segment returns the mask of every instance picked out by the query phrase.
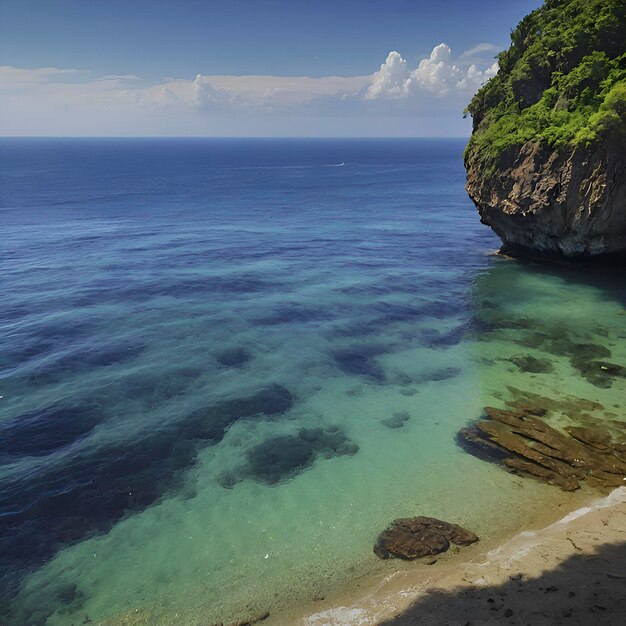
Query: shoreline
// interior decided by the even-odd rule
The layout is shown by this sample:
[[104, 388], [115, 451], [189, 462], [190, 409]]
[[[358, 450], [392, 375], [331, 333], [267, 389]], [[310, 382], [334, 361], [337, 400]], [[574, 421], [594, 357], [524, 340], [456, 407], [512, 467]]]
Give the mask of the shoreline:
[[[546, 573], [552, 573], [569, 560], [583, 555], [591, 557], [605, 546], [626, 546], [626, 487], [619, 487], [604, 497], [586, 490], [559, 501], [557, 509], [544, 510], [529, 520], [513, 535], [485, 539], [456, 553], [452, 549], [431, 565], [418, 562], [393, 561], [396, 567], [394, 572], [364, 577], [328, 598], [320, 599], [309, 605], [278, 612], [262, 622], [269, 625], [294, 624], [301, 626], [374, 626], [378, 624], [466, 624], [470, 617], [477, 619], [476, 608], [466, 595], [479, 594], [497, 586], [515, 585], [516, 600], [524, 603], [531, 611], [538, 590], [529, 588]], [[487, 611], [478, 623], [502, 623], [503, 615], [515, 609], [502, 607], [504, 613], [498, 614], [494, 599], [494, 606], [479, 607]], [[550, 604], [558, 611], [561, 598], [556, 591], [547, 595], [539, 591], [541, 611], [550, 613]], [[602, 588], [606, 593], [607, 581], [623, 585], [626, 574], [622, 567], [619, 572], [608, 572], [615, 578], [602, 580]], [[588, 573], [583, 567], [578, 574], [582, 587], [589, 587], [585, 578]], [[599, 604], [599, 611], [608, 619], [609, 608]], [[566, 599], [573, 605], [582, 600], [569, 595]], [[433, 607], [441, 618], [433, 620]], [[545, 623], [557, 623], [551, 615]], [[575, 619], [565, 616], [570, 624], [577, 623]], [[512, 612], [512, 623], [517, 623]]]

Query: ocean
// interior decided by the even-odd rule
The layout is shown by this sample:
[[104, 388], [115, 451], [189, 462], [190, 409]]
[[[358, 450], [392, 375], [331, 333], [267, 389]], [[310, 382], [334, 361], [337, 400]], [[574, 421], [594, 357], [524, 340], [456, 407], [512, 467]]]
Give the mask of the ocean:
[[[621, 274], [578, 267], [547, 268], [496, 257], [499, 240], [481, 222], [464, 189], [463, 140], [95, 139], [1, 139], [0, 144], [0, 252], [0, 621], [4, 624], [213, 624], [306, 605], [365, 576], [392, 571], [398, 564], [380, 561], [371, 551], [378, 534], [397, 516], [430, 515], [467, 526], [484, 539], [515, 531], [555, 494], [556, 487], [518, 477], [471, 455], [457, 445], [456, 432], [519, 388], [551, 397], [575, 396], [599, 402], [617, 419], [624, 419], [625, 379], [589, 380], [573, 367], [570, 353], [553, 343], [604, 345], [615, 363], [626, 363], [626, 288]], [[545, 366], [528, 368], [528, 355]]]

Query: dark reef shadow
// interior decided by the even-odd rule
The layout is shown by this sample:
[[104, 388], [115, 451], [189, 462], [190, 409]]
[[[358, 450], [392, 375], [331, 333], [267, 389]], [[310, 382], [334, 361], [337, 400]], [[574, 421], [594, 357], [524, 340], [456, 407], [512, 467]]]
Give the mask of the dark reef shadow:
[[[0, 625], [44, 624], [63, 597], [78, 598], [80, 593], [69, 593], [66, 587], [52, 587], [41, 592], [43, 607], [24, 607], [16, 600], [23, 576], [52, 558], [60, 549], [109, 531], [119, 521], [142, 511], [166, 497], [185, 493], [187, 471], [194, 467], [198, 453], [202, 448], [219, 443], [233, 424], [240, 420], [260, 420], [277, 418], [291, 409], [296, 400], [289, 390], [279, 384], [271, 384], [250, 395], [218, 401], [193, 411], [183, 418], [165, 424], [127, 440], [73, 450], [70, 445], [88, 435], [101, 418], [100, 412], [89, 404], [73, 406], [54, 406], [20, 415], [3, 422], [0, 431], [0, 462], [12, 459], [11, 454], [15, 450], [40, 457], [41, 463], [28, 473], [0, 475]], [[55, 427], [63, 419], [66, 429]], [[64, 455], [51, 456], [60, 450], [65, 451]]]
[[525, 270], [536, 274], [549, 275], [559, 278], [568, 283], [584, 285], [596, 288], [606, 294], [606, 299], [612, 299], [626, 307], [626, 259], [621, 257], [615, 257], [611, 263], [608, 258], [602, 262], [591, 264], [583, 262], [577, 262], [554, 264], [524, 259], [515, 259], [514, 263], [521, 265]]
[[[549, 286], [551, 281], [557, 281], [574, 290], [578, 287], [595, 289], [595, 294], [588, 294], [600, 304], [615, 307], [616, 321], [626, 307], [626, 267], [622, 264], [615, 265], [574, 263], [549, 264], [525, 259], [507, 259], [503, 257], [494, 257], [488, 267], [476, 275], [472, 289], [469, 331], [474, 339], [483, 340], [491, 331], [506, 330], [543, 331], [559, 342], [561, 336], [567, 338], [569, 311], [564, 309], [560, 324], [553, 320], [548, 324], [541, 318], [540, 313], [517, 316], [508, 312], [504, 301], [529, 301], [541, 294], [535, 287], [526, 285], [520, 278], [524, 276], [537, 276], [538, 283]], [[606, 335], [606, 331], [601, 324], [605, 321], [590, 313], [588, 317], [588, 329], [595, 334]], [[524, 343], [525, 347], [540, 347]], [[576, 356], [565, 352], [561, 356]], [[580, 338], [575, 338], [574, 343], [580, 343]]]
[[556, 568], [545, 572], [537, 578], [521, 578], [512, 569], [511, 574], [515, 579], [500, 585], [481, 587], [460, 588], [450, 591], [432, 590], [425, 599], [416, 601], [399, 616], [381, 622], [381, 626], [407, 626], [419, 625], [438, 626], [451, 625], [470, 626], [499, 625], [503, 624], [541, 626], [564, 625], [590, 625], [617, 626], [623, 624], [626, 613], [626, 543], [601, 545], [593, 555], [573, 555]]

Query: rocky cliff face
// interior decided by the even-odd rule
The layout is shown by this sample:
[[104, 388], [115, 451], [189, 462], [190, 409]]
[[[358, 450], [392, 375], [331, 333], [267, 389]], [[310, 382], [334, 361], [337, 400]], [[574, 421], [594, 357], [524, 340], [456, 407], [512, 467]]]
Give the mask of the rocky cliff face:
[[502, 252], [517, 256], [530, 255], [561, 256], [571, 258], [625, 252], [626, 248], [626, 137], [618, 134], [592, 149], [573, 146], [556, 152], [544, 143], [529, 140], [519, 148], [513, 147], [504, 152], [490, 169], [471, 158], [466, 159], [467, 179], [467, 191], [478, 209], [482, 222], [488, 225], [499, 235], [503, 242]]
[[626, 2], [622, 0], [545, 0], [544, 5], [524, 18], [512, 33], [510, 48], [498, 55], [499, 71], [474, 97], [466, 109], [473, 117], [473, 133], [465, 153], [468, 193], [476, 205], [481, 217], [502, 239], [504, 252], [516, 255], [525, 254], [564, 257], [586, 257], [616, 253], [626, 254]]

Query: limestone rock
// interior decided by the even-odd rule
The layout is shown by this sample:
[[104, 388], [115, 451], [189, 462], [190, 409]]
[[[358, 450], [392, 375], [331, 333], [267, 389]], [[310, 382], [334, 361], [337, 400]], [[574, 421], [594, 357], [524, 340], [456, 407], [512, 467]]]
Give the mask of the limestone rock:
[[626, 137], [616, 135], [613, 139], [592, 150], [573, 147], [557, 152], [542, 143], [528, 142], [519, 149], [507, 150], [500, 158], [495, 171], [486, 171], [478, 160], [466, 159], [467, 179], [467, 190], [478, 210], [482, 222], [488, 225], [499, 235], [503, 242], [502, 252], [515, 256], [587, 257], [610, 253], [623, 253], [626, 249]]

